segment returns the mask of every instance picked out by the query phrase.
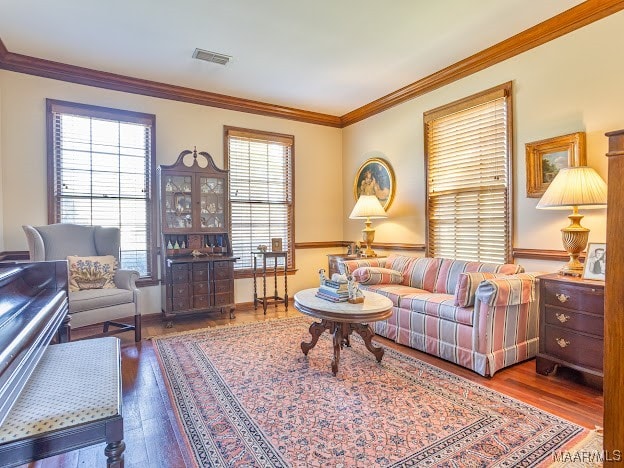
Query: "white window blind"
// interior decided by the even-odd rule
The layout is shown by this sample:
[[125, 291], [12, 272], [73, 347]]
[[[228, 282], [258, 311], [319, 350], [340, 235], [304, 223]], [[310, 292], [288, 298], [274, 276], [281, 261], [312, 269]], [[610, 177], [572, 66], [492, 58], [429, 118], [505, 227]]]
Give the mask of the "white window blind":
[[288, 252], [288, 269], [294, 266], [294, 212], [293, 189], [293, 166], [294, 136], [282, 135], [226, 127], [226, 155], [230, 184], [231, 226], [233, 254], [240, 259], [234, 264], [237, 270], [250, 270], [253, 265], [252, 252], [260, 245], [266, 245], [271, 249], [271, 238], [282, 238], [282, 249]]
[[511, 229], [510, 184], [511, 172], [510, 83], [462, 101], [425, 113], [425, 126], [428, 214], [427, 247], [429, 256], [500, 263], [511, 262]]
[[51, 201], [52, 205], [51, 221], [55, 222], [120, 228], [120, 268], [138, 270], [143, 278], [155, 275], [153, 263], [152, 220], [152, 202], [151, 191], [153, 160], [153, 129], [155, 117], [148, 115], [49, 100], [48, 107], [52, 165]]

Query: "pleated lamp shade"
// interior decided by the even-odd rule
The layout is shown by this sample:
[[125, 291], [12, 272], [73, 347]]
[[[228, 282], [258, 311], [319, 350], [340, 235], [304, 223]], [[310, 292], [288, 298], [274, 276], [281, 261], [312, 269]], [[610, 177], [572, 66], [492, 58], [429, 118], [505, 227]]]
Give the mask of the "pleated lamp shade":
[[537, 209], [571, 209], [575, 206], [590, 209], [604, 208], [607, 204], [607, 185], [597, 172], [592, 168], [586, 166], [562, 168], [549, 186], [537, 205]]

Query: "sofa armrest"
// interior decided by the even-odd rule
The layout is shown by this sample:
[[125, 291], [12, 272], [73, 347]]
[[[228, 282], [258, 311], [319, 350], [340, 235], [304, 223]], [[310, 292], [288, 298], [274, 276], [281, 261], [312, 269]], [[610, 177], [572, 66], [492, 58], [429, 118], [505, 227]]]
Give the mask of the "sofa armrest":
[[120, 289], [133, 290], [137, 290], [136, 282], [139, 278], [139, 274], [138, 271], [132, 270], [120, 270], [115, 271], [114, 282], [116, 287]]
[[491, 307], [508, 306], [526, 304], [535, 301], [535, 277], [543, 273], [520, 273], [518, 274], [505, 276], [482, 281], [479, 285], [476, 292], [476, 298], [482, 303]]
[[377, 259], [379, 258], [367, 258], [365, 259], [347, 260], [343, 261], [339, 261], [339, 268], [341, 274], [351, 275], [357, 268], [364, 267], [378, 267], [385, 268], [386, 262], [385, 258]]

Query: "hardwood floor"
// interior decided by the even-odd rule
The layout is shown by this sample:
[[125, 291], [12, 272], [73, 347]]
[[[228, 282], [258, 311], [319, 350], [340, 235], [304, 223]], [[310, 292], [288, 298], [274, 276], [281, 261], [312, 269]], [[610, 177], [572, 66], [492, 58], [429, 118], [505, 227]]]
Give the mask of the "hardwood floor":
[[[194, 329], [296, 316], [300, 314], [291, 306], [286, 312], [283, 307], [269, 308], [265, 317], [260, 309], [237, 309], [235, 319], [231, 320], [225, 315], [212, 314], [193, 318], [176, 318], [172, 328], [166, 328], [159, 315], [143, 316], [143, 342], [137, 343], [133, 342], [134, 334], [130, 332], [118, 335], [122, 342], [123, 404], [126, 448], [125, 455], [125, 466], [130, 468], [147, 467], [179, 467], [192, 466], [187, 449], [179, 431], [177, 423], [151, 342], [149, 337]], [[603, 392], [578, 383], [575, 374], [562, 370], [555, 376], [546, 377], [535, 373], [535, 361], [531, 360], [500, 371], [492, 378], [485, 378], [453, 364], [391, 342], [383, 338], [375, 338], [381, 343], [483, 385], [583, 426], [593, 429], [597, 425], [602, 426], [603, 406]], [[104, 443], [32, 463], [28, 467], [105, 467]], [[92, 327], [72, 330], [72, 340], [100, 331]]]

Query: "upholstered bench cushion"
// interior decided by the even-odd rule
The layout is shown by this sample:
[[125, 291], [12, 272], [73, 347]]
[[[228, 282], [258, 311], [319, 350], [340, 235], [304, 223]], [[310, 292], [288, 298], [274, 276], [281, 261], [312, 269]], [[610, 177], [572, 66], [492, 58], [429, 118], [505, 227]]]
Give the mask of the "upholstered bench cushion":
[[49, 346], [6, 419], [0, 428], [0, 444], [115, 416], [121, 414], [118, 338], [107, 337]]
[[455, 305], [455, 295], [436, 293], [425, 292], [414, 293], [403, 295], [400, 299], [400, 307], [418, 313], [436, 317], [453, 322], [473, 326], [474, 311], [474, 307], [464, 308]]
[[114, 289], [94, 289], [69, 292], [70, 313], [74, 313], [101, 308], [119, 305], [129, 303], [133, 303], [134, 299], [133, 291], [124, 289], [112, 288]]

